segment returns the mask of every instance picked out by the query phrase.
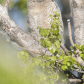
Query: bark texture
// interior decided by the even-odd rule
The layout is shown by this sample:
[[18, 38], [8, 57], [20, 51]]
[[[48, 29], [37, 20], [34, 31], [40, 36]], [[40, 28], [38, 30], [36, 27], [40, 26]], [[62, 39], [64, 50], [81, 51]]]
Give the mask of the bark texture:
[[75, 40], [76, 44], [82, 44], [83, 46], [84, 42], [84, 4], [83, 0], [71, 0], [71, 3], [73, 15], [74, 26], [74, 30]]
[[10, 38], [11, 39], [21, 46], [24, 48], [22, 49], [25, 49], [29, 51], [29, 52], [33, 52], [39, 54], [45, 54], [46, 52], [45, 53], [46, 49], [41, 47], [41, 45], [37, 42], [29, 35], [23, 32], [21, 28], [12, 20], [8, 14], [8, 12], [5, 6], [0, 5], [0, 26], [7, 34]]
[[63, 24], [61, 16], [60, 10], [58, 6], [54, 0], [40, 0], [42, 1], [38, 0], [28, 0], [27, 6], [28, 12], [28, 27], [30, 30], [30, 35], [37, 41], [39, 41], [40, 37], [41, 39], [39, 32], [39, 30], [37, 28], [38, 26], [42, 28], [50, 28], [51, 26], [50, 27], [50, 22], [51, 20], [49, 16], [52, 14], [53, 16], [54, 14], [55, 11], [60, 14], [60, 23], [62, 27], [62, 28], [60, 28], [61, 31], [60, 32], [63, 42], [64, 45], [64, 39], [63, 32], [64, 28], [63, 28]]
[[[54, 1], [50, 0], [28, 0], [28, 5], [27, 3], [28, 11], [28, 23], [30, 30], [30, 35], [24, 33], [10, 17], [8, 13], [8, 7], [7, 3], [8, 4], [7, 2], [6, 5], [4, 6], [0, 5], [0, 24], [1, 28], [5, 31], [10, 38], [11, 39], [21, 46], [25, 49], [29, 51], [29, 52], [33, 52], [37, 54], [46, 54], [50, 55], [52, 54], [48, 52], [50, 51], [46, 51], [46, 49], [42, 47], [41, 46], [39, 42], [38, 42], [40, 38], [39, 30], [37, 30], [38, 25], [39, 26], [43, 28], [50, 28], [50, 20], [49, 16], [51, 13], [52, 15], [55, 10], [56, 12], [60, 13], [60, 11], [57, 5]], [[61, 29], [61, 32], [60, 32], [63, 39], [63, 29], [64, 28], [59, 28]], [[60, 23], [62, 26], [63, 27], [62, 22], [61, 15], [60, 17]]]

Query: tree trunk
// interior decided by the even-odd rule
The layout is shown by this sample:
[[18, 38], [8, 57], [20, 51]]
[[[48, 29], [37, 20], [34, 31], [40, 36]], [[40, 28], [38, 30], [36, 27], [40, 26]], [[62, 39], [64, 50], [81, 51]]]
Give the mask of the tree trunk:
[[75, 40], [76, 44], [82, 44], [83, 46], [84, 42], [84, 5], [83, 0], [72, 0], [71, 3], [72, 10], [73, 16], [74, 26], [74, 30]]
[[[55, 1], [53, 0], [27, 0], [28, 4], [27, 2], [28, 16], [28, 27], [30, 31], [29, 31], [31, 36], [37, 41], [39, 41], [40, 37], [39, 30], [37, 28], [38, 26], [42, 28], [50, 28], [51, 27], [50, 24], [51, 19], [50, 19], [49, 15], [51, 15], [52, 14], [53, 16], [55, 11], [61, 15], [60, 11]], [[63, 45], [64, 43], [63, 28], [63, 23], [60, 15], [60, 23], [62, 27], [62, 28], [59, 29], [61, 30], [60, 33], [63, 41]]]

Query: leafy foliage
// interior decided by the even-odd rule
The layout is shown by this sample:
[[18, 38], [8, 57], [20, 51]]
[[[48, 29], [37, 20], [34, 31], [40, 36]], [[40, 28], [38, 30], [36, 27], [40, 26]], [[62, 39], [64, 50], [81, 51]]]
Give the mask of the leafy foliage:
[[[55, 12], [55, 16], [54, 17], [51, 15], [50, 14], [51, 22], [51, 28], [49, 29], [43, 29], [38, 27], [40, 33], [42, 37], [40, 40], [42, 46], [48, 49], [52, 54], [52, 56], [44, 55], [45, 56], [40, 56], [37, 58], [32, 58], [31, 62], [29, 56], [28, 58], [29, 54], [28, 56], [27, 51], [22, 51], [18, 52], [18, 56], [20, 60], [22, 60], [23, 63], [26, 63], [26, 67], [25, 71], [26, 75], [28, 75], [29, 78], [29, 75], [31, 79], [31, 76], [33, 76], [32, 78], [36, 76], [37, 78], [37, 79], [35, 78], [33, 79], [37, 80], [33, 82], [35, 82], [38, 80], [38, 84], [53, 84], [57, 82], [59, 79], [60, 81], [59, 76], [60, 78], [59, 72], [57, 72], [57, 70], [59, 70], [60, 69], [56, 68], [56, 72], [55, 70], [54, 72], [55, 67], [58, 67], [63, 70], [66, 71], [64, 70], [68, 70], [72, 67], [72, 63], [71, 60], [68, 60], [73, 58], [69, 56], [65, 56], [65, 55], [62, 50], [58, 49], [60, 48], [60, 45], [62, 41], [61, 37], [59, 33], [60, 29], [58, 28], [60, 27], [59, 22], [59, 17], [60, 15]], [[39, 75], [37, 75], [38, 73], [35, 68], [36, 66], [42, 69], [43, 71], [44, 72]], [[62, 82], [66, 82], [66, 77], [65, 77], [61, 79]], [[30, 72], [32, 74], [30, 75], [29, 74]], [[59, 56], [56, 55], [60, 54], [59, 55]]]
[[[21, 51], [17, 53], [19, 54], [17, 54], [19, 59], [23, 61], [22, 62], [26, 64], [26, 68], [24, 68], [24, 73], [27, 75], [24, 75], [26, 81], [29, 81], [31, 80], [30, 84], [31, 83], [34, 84], [32, 83], [44, 84], [42, 83], [47, 84], [53, 84], [57, 82], [59, 82], [57, 81], [61, 79], [59, 79], [60, 77], [59, 72], [56, 71], [60, 69], [57, 69], [59, 68], [65, 71], [67, 70], [71, 70], [69, 69], [71, 68], [73, 63], [72, 62], [70, 59], [71, 59], [75, 60], [73, 58], [69, 56], [65, 56], [65, 55], [62, 50], [58, 49], [60, 48], [60, 45], [62, 41], [61, 37], [59, 33], [60, 29], [58, 28], [60, 27], [59, 22], [59, 17], [60, 15], [55, 12], [55, 16], [54, 17], [51, 15], [50, 14], [51, 22], [51, 28], [49, 29], [43, 29], [38, 27], [40, 33], [42, 37], [40, 40], [42, 46], [48, 49], [52, 54], [52, 56], [44, 55], [45, 56], [40, 56], [37, 58], [32, 58], [31, 60], [27, 52], [28, 51]], [[39, 75], [35, 67], [36, 67], [36, 66], [40, 68], [40, 70], [41, 68], [43, 72]], [[66, 80], [67, 76], [63, 78], [62, 77], [61, 82], [66, 82]], [[57, 68], [56, 68], [54, 67], [59, 67]], [[34, 79], [34, 82], [31, 82], [33, 81]], [[55, 69], [57, 70], [54, 70]], [[29, 77], [29, 80], [28, 79]]]
[[[22, 62], [26, 64], [26, 68], [23, 68], [22, 72], [23, 71], [21, 74], [23, 74], [23, 77], [26, 79], [22, 79], [24, 83], [24, 84], [28, 83], [29, 84], [44, 84], [42, 83], [47, 84], [53, 84], [59, 80], [60, 74], [61, 73], [58, 73], [54, 74], [53, 72], [54, 62], [56, 58], [56, 56], [53, 56], [52, 58], [46, 55], [43, 57], [44, 56], [39, 56], [39, 58], [33, 58], [31, 59], [28, 54], [27, 51], [20, 51], [20, 53], [19, 51], [17, 55], [18, 57]], [[36, 71], [36, 66], [43, 71], [41, 72], [43, 73], [38, 74], [37, 69]], [[67, 76], [66, 76], [64, 78], [63, 77], [61, 82], [64, 81], [62, 82], [67, 82], [63, 80], [65, 80]], [[45, 61], [48, 60], [49, 60], [50, 58], [50, 61]], [[25, 63], [24, 60], [24, 58], [25, 59]], [[26, 60], [27, 59], [28, 57], [28, 60]], [[51, 63], [51, 67], [50, 65]], [[25, 81], [27, 82], [24, 82]]]
[[[54, 11], [55, 15], [54, 16], [50, 15], [51, 20], [50, 25], [51, 23], [51, 28], [50, 29], [46, 29], [40, 28], [38, 27], [40, 33], [42, 37], [40, 40], [42, 46], [46, 48], [51, 52], [53, 56], [49, 57], [48, 55], [46, 61], [47, 61], [46, 64], [47, 66], [51, 66], [54, 67], [54, 65], [55, 65], [61, 69], [65, 71], [67, 70], [71, 70], [69, 69], [71, 68], [74, 61], [75, 61], [73, 57], [69, 56], [67, 56], [62, 52], [64, 51], [60, 50], [60, 45], [62, 41], [61, 37], [59, 33], [60, 29], [59, 19], [60, 15], [55, 12]], [[45, 57], [46, 56], [43, 56], [43, 60]], [[57, 56], [58, 55], [60, 56]]]

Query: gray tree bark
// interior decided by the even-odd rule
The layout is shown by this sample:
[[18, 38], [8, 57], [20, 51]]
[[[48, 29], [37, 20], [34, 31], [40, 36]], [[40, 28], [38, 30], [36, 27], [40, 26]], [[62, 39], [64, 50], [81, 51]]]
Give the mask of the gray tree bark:
[[83, 45], [84, 43], [84, 1], [82, 0], [71, 0], [71, 5], [73, 18], [74, 24], [74, 30], [75, 40], [76, 44], [79, 44]]
[[[30, 54], [31, 53], [36, 53], [36, 55], [46, 54], [51, 55], [48, 50], [47, 52], [46, 49], [42, 47], [38, 41], [39, 41], [40, 37], [40, 35], [37, 29], [37, 26], [39, 26], [43, 28], [50, 28], [50, 20], [49, 16], [51, 13], [52, 15], [54, 11], [59, 12], [61, 14], [59, 9], [57, 5], [56, 3], [55, 5], [55, 2], [47, 0], [43, 1], [45, 0], [36, 0], [38, 1], [32, 0], [28, 0], [27, 3], [28, 1], [27, 5], [28, 9], [28, 23], [30, 30], [30, 36], [29, 34], [25, 34], [10, 17], [8, 13], [8, 2], [7, 2], [5, 6], [0, 5], [0, 24], [1, 28], [5, 31], [10, 38], [11, 39], [21, 46], [23, 47], [21, 48], [28, 50]], [[60, 31], [62, 38], [63, 36], [63, 29], [64, 28], [59, 28], [61, 29], [61, 33]], [[63, 27], [62, 22], [61, 15], [60, 17], [60, 23], [62, 26]], [[6, 0], [8, 1], [9, 1], [10, 0]], [[35, 54], [34, 55], [35, 57]]]
[[63, 24], [61, 16], [60, 10], [58, 6], [54, 0], [28, 0], [27, 3], [28, 1], [27, 5], [28, 13], [28, 27], [30, 30], [30, 35], [37, 41], [39, 41], [40, 37], [39, 30], [37, 28], [38, 26], [42, 28], [50, 28], [51, 27], [50, 22], [51, 20], [49, 16], [52, 14], [53, 16], [55, 11], [60, 14], [60, 24], [62, 27], [62, 28], [60, 28], [61, 31], [60, 32], [63, 42], [64, 45], [64, 42], [63, 29], [64, 31]]

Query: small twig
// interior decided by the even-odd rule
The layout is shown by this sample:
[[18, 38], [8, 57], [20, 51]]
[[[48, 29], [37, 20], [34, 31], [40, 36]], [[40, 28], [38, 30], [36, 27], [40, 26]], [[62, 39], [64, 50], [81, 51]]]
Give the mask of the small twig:
[[72, 68], [70, 69], [80, 73], [84, 73], [84, 71], [79, 71], [81, 70], [77, 69]]
[[73, 63], [73, 67], [77, 68], [77, 69], [81, 70], [81, 68], [74, 64]]
[[72, 34], [71, 30], [70, 19], [67, 20], [68, 24], [69, 36], [70, 42], [73, 47], [74, 47], [74, 43], [72, 39]]
[[82, 82], [82, 79], [69, 79], [70, 84], [71, 83], [75, 83]]
[[9, 0], [6, 0], [5, 6], [8, 12]]
[[1, 34], [5, 37], [7, 42], [9, 42], [15, 46], [22, 49], [26, 49], [18, 45], [13, 43], [14, 42], [10, 42], [12, 41], [8, 39], [5, 34], [1, 31], [0, 30], [0, 34]]
[[68, 24], [69, 36], [70, 42], [75, 51], [75, 54], [77, 58], [79, 56], [79, 52], [77, 48], [76, 50], [76, 46], [75, 48], [74, 43], [72, 37], [71, 27], [70, 23], [70, 19], [67, 20]]
[[[67, 20], [68, 24], [69, 36], [70, 42], [75, 51], [75, 55], [76, 59], [75, 57], [76, 62], [82, 66], [83, 68], [84, 66], [84, 62], [80, 56], [79, 54], [79, 50], [75, 48], [77, 47], [74, 46], [74, 43], [72, 39], [72, 34], [71, 30], [70, 19]], [[83, 71], [82, 73], [84, 73]]]
[[60, 59], [62, 60], [58, 60], [54, 61], [58, 63], [59, 62], [61, 62], [65, 59]]
[[70, 55], [68, 53], [69, 51], [65, 46], [61, 44], [60, 46], [64, 51], [66, 55]]
[[26, 48], [20, 46], [12, 42], [10, 42], [12, 41], [8, 39], [5, 34], [1, 31], [0, 30], [0, 34], [1, 34], [5, 37], [7, 42], [9, 42], [13, 45], [21, 49], [26, 50], [37, 54], [41, 54], [40, 53], [29, 50]]

